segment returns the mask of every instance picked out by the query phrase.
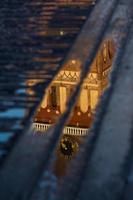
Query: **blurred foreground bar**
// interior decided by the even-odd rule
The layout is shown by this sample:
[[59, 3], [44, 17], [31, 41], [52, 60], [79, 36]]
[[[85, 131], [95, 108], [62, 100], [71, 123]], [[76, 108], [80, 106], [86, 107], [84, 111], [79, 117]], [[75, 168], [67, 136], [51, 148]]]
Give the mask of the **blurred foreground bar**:
[[[131, 0], [124, 2], [121, 0], [111, 0], [108, 2], [105, 0], [99, 0], [95, 5], [94, 1], [65, 1], [61, 0], [51, 1], [43, 1], [39, 1], [17, 2], [18, 1], [0, 3], [1, 16], [0, 20], [2, 25], [0, 28], [1, 37], [0, 56], [0, 152], [1, 161], [0, 178], [0, 199], [5, 200], [34, 199], [32, 196], [36, 190], [37, 185], [48, 161], [56, 145], [52, 148], [52, 139], [43, 135], [34, 135], [30, 133], [32, 121], [37, 108], [47, 88], [57, 73], [69, 59], [74, 59], [78, 57], [81, 61], [82, 71], [82, 78], [84, 79], [97, 50], [103, 39], [105, 34], [108, 30], [111, 19], [118, 10], [118, 7], [122, 5], [128, 9], [128, 17], [120, 34], [122, 34], [116, 55], [109, 87], [102, 99], [93, 125], [91, 138], [88, 135], [87, 143], [83, 155], [86, 159], [86, 165], [85, 170], [80, 174], [82, 175], [79, 183], [75, 182], [75, 189], [68, 187], [69, 183], [65, 183], [66, 186], [62, 190], [69, 188], [66, 196], [55, 196], [54, 199], [61, 200], [82, 199], [101, 200], [132, 199], [132, 171], [133, 163], [132, 156], [133, 146], [132, 141], [133, 119], [133, 69], [132, 65], [133, 61], [133, 34], [132, 11]], [[42, 195], [41, 199], [49, 199]], [[62, 125], [62, 121], [59, 121], [58, 125]], [[86, 49], [85, 53], [81, 50]], [[72, 183], [76, 180], [75, 176]]]

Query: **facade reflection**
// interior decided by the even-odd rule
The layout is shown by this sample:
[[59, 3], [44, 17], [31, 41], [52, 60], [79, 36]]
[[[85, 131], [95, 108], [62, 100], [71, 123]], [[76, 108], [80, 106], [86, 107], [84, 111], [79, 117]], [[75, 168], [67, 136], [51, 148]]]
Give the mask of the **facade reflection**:
[[[71, 115], [71, 119], [69, 120], [68, 127], [72, 127], [74, 129], [67, 129], [69, 128], [64, 129], [64, 133], [74, 135], [85, 135], [85, 129], [89, 128], [92, 122], [94, 112], [98, 102], [99, 98], [107, 86], [108, 84], [108, 79], [111, 69], [112, 62], [112, 58], [114, 53], [114, 45], [113, 41], [108, 39], [104, 42], [99, 50], [95, 59], [91, 67], [91, 70], [83, 84], [80, 96]], [[55, 123], [60, 114], [64, 112], [66, 108], [66, 103], [70, 96], [78, 81], [80, 77], [80, 69], [78, 69], [76, 65], [76, 61], [70, 61], [70, 65], [66, 66], [61, 70], [47, 90], [43, 100], [34, 118], [35, 126], [39, 131], [43, 131], [47, 129], [50, 125]], [[76, 128], [80, 128], [78, 130], [76, 133]], [[80, 131], [81, 128], [84, 131]]]
[[[99, 98], [107, 86], [108, 84], [108, 80], [111, 69], [113, 55], [115, 50], [114, 43], [112, 39], [106, 39], [101, 46], [93, 63], [92, 62], [91, 70], [83, 84], [79, 99], [78, 99], [76, 104], [72, 113], [69, 121], [64, 129], [62, 139], [61, 139], [57, 149], [57, 159], [55, 163], [55, 173], [59, 176], [63, 176], [69, 162], [76, 154], [79, 150], [80, 143], [84, 140], [84, 136], [86, 136], [91, 125], [95, 111]], [[51, 125], [55, 123], [60, 115], [65, 111], [66, 103], [73, 90], [79, 79], [80, 75], [80, 69], [76, 66], [76, 61], [72, 60], [69, 64], [62, 69], [56, 77], [50, 86], [47, 90], [43, 100], [40, 106], [35, 115], [34, 121], [33, 125], [36, 131], [43, 132], [48, 129]]]

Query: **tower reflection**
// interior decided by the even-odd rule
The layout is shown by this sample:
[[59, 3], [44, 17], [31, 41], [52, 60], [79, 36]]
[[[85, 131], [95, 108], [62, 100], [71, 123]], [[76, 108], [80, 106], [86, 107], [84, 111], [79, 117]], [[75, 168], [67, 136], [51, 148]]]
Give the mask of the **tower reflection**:
[[[63, 135], [60, 141], [56, 152], [57, 158], [55, 164], [55, 173], [58, 177], [65, 175], [67, 167], [70, 161], [78, 152], [80, 148], [80, 144], [83, 142], [93, 121], [94, 116], [96, 107], [99, 99], [101, 95], [104, 91], [108, 84], [108, 80], [111, 69], [113, 56], [114, 56], [115, 46], [113, 40], [109, 38], [104, 41], [99, 50], [92, 64], [90, 72], [85, 80], [81, 90], [80, 95], [72, 112], [70, 118], [63, 131]], [[68, 65], [64, 66], [47, 90], [40, 106], [35, 114], [33, 126], [37, 132], [43, 132], [48, 129], [51, 125], [55, 123], [61, 114], [65, 111], [66, 107], [66, 103], [70, 96], [80, 77], [80, 68], [79, 68], [76, 60], [71, 60]]]

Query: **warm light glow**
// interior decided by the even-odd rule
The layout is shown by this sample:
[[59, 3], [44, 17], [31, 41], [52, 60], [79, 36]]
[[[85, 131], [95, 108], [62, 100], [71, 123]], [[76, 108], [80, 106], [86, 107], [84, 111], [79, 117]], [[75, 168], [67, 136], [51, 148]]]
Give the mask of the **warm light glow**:
[[[72, 113], [69, 121], [68, 126], [73, 127], [78, 127], [82, 129], [85, 128], [85, 129], [89, 128], [92, 122], [93, 116], [98, 103], [99, 98], [107, 86], [108, 82], [108, 79], [111, 68], [112, 57], [113, 47], [110, 49], [113, 44], [111, 40], [106, 40], [101, 46], [93, 63], [92, 64], [90, 72], [84, 81], [78, 100]], [[66, 109], [66, 104], [69, 98], [73, 91], [73, 90], [80, 78], [80, 67], [77, 68], [79, 61], [74, 59], [67, 61], [68, 65], [64, 65], [64, 66], [59, 73], [55, 78], [45, 93], [44, 99], [42, 101], [41, 108], [37, 113], [35, 117], [41, 123], [48, 124], [52, 124], [56, 123], [58, 116], [63, 113]], [[74, 129], [75, 134], [79, 134], [77, 130], [77, 133]], [[60, 34], [63, 34], [63, 31], [60, 31]]]
[[62, 31], [60, 31], [60, 35], [62, 35], [63, 37], [64, 33], [63, 31]]
[[72, 64], [76, 64], [76, 60], [72, 60]]

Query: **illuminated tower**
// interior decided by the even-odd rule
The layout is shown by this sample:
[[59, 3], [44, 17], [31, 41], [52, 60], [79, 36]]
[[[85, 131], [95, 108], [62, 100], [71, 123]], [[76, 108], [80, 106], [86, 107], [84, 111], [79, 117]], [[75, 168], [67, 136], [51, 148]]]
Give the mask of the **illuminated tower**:
[[[95, 110], [99, 98], [104, 90], [108, 84], [108, 79], [111, 68], [112, 63], [112, 59], [114, 52], [114, 45], [113, 41], [108, 39], [102, 44], [93, 63], [92, 62], [91, 70], [84, 82], [80, 95], [72, 114], [69, 122], [64, 130], [64, 134], [77, 135], [86, 135], [86, 129], [90, 127], [92, 120], [93, 114]], [[75, 60], [72, 60], [69, 65], [65, 66], [59, 73], [54, 80], [51, 85], [47, 90], [44, 98], [40, 107], [37, 112], [34, 120], [37, 124], [38, 130], [44, 130], [51, 124], [55, 123], [60, 114], [64, 112], [67, 100], [69, 99], [69, 97], [78, 81], [80, 76], [80, 69], [77, 68]], [[43, 124], [39, 126], [39, 125], [38, 123]], [[40, 126], [43, 127], [39, 129]]]

